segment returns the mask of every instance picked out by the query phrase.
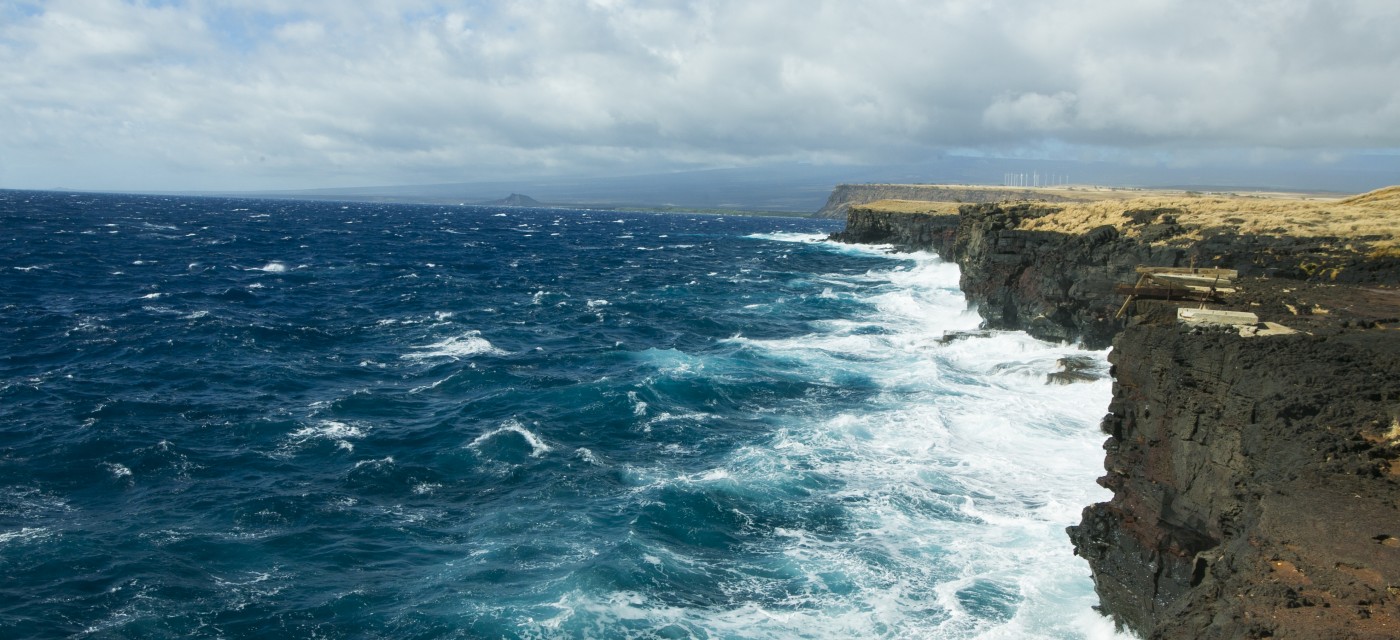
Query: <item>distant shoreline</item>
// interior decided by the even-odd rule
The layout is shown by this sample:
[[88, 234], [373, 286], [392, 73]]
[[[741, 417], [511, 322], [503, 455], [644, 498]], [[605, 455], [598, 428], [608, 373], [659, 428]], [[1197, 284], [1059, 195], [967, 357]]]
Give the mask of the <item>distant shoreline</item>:
[[808, 218], [812, 217], [811, 211], [782, 211], [716, 207], [712, 208], [662, 205], [598, 203], [562, 203], [540, 202], [536, 205], [529, 206], [467, 201], [457, 198], [410, 198], [387, 196], [303, 195], [252, 193], [201, 192], [162, 192], [50, 189], [0, 189], [2, 191], [96, 195], [179, 197], [258, 200], [302, 201], [473, 207], [562, 209], [600, 211], [673, 213], [684, 214]]

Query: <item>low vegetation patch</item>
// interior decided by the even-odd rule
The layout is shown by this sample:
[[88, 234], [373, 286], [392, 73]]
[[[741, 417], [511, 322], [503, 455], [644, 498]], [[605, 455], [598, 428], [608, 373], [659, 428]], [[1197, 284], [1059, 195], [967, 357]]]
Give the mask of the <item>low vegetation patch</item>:
[[864, 205], [858, 205], [852, 208], [859, 209], [867, 209], [877, 211], [918, 214], [956, 214], [963, 203], [956, 201], [921, 201], [897, 199], [884, 199]]
[[[1155, 244], [1187, 243], [1200, 239], [1204, 230], [1227, 231], [1243, 234], [1341, 239], [1354, 249], [1361, 249], [1380, 257], [1400, 254], [1400, 185], [1346, 198], [1303, 197], [1285, 194], [1200, 194], [1193, 192], [1153, 192], [1148, 194], [1127, 190], [1071, 192], [1070, 197], [1092, 195], [1096, 200], [1083, 202], [1055, 202], [1047, 205], [1059, 211], [1022, 222], [1022, 228], [1078, 234], [1110, 224], [1129, 237], [1142, 237]], [[955, 214], [964, 203], [955, 201], [924, 201], [889, 199], [859, 206], [864, 209], [902, 213]]]
[[[1071, 233], [1082, 233], [1106, 224], [1118, 227], [1127, 235], [1138, 235], [1143, 228], [1143, 212], [1169, 212], [1170, 222], [1197, 231], [1204, 229], [1228, 229], [1240, 234], [1287, 235], [1298, 237], [1343, 238], [1383, 251], [1400, 245], [1400, 187], [1392, 187], [1344, 200], [1310, 200], [1279, 198], [1202, 196], [1146, 197], [1127, 200], [1068, 204], [1055, 213], [1028, 221], [1024, 228]], [[1196, 232], [1180, 236], [1183, 240], [1199, 237]]]

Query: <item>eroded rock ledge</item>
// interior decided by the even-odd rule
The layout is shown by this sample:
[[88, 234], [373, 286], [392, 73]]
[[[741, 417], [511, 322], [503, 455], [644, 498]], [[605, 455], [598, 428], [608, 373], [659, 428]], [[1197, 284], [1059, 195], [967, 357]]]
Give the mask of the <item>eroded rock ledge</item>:
[[[855, 206], [838, 240], [933, 250], [961, 266], [963, 289], [991, 328], [1021, 329], [1051, 340], [1080, 340], [1093, 349], [1113, 344], [1114, 398], [1101, 427], [1107, 436], [1104, 485], [1115, 493], [1110, 501], [1086, 507], [1081, 524], [1069, 530], [1076, 552], [1089, 561], [1104, 612], [1145, 638], [1400, 638], [1400, 328], [1400, 267], [1391, 253], [1358, 248], [1344, 239], [1241, 234], [1180, 224], [1170, 211], [1124, 211], [1124, 222], [1072, 234], [1034, 228], [1027, 223], [1057, 210], [1046, 204], [965, 205], [957, 215], [895, 213]], [[1133, 284], [1137, 265], [1223, 267], [1241, 271], [1240, 290], [1225, 304], [1303, 331], [1289, 336], [1254, 338], [1176, 324], [1174, 305], [1158, 302], [1134, 303], [1120, 321], [1114, 283]]]

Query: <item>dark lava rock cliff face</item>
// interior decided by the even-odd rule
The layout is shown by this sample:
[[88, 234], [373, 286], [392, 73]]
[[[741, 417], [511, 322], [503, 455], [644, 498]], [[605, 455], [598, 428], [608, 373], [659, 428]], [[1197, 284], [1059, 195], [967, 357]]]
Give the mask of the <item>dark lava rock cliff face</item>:
[[1115, 317], [1121, 299], [1113, 294], [1114, 283], [1135, 281], [1135, 268], [1142, 264], [1179, 265], [1185, 254], [1181, 249], [1157, 248], [1122, 238], [1116, 227], [1104, 226], [1081, 236], [1016, 228], [1022, 220], [1039, 216], [1047, 211], [1035, 205], [981, 205], [964, 208], [953, 244], [945, 254], [961, 265], [961, 287], [990, 327], [1023, 330], [1039, 338], [1055, 341], [1082, 341], [1088, 348], [1106, 348], [1121, 325]]
[[1077, 553], [1089, 560], [1104, 612], [1148, 638], [1400, 638], [1400, 631], [1400, 452], [1400, 332], [1370, 330], [1246, 339], [1231, 331], [1190, 332], [1169, 321], [1129, 327], [1115, 342], [1113, 354], [1114, 398], [1102, 426], [1107, 435], [1104, 486], [1114, 491], [1113, 500], [1087, 507], [1081, 524], [1069, 530]]
[[[1145, 638], [1400, 638], [1400, 293], [1400, 266], [1391, 258], [1338, 253], [1326, 239], [1235, 235], [1223, 230], [1189, 234], [1161, 212], [1127, 212], [1137, 231], [1132, 238], [1111, 225], [1076, 235], [1027, 230], [1021, 224], [1050, 210], [1046, 205], [964, 205], [959, 215], [914, 215], [853, 208], [839, 240], [932, 250], [961, 265], [963, 290], [991, 328], [1020, 328], [1045, 339], [1080, 340], [1093, 349], [1113, 344], [1114, 397], [1102, 427], [1107, 435], [1104, 486], [1114, 491], [1111, 501], [1086, 507], [1081, 524], [1068, 532], [1077, 552], [1089, 561], [1104, 613]], [[1188, 329], [1176, 323], [1173, 305], [1136, 302], [1121, 321], [1113, 318], [1122, 302], [1112, 285], [1136, 281], [1135, 266], [1192, 266], [1238, 268], [1241, 291], [1226, 304], [1305, 331], [1294, 335], [1244, 338], [1235, 331]]]
[[1056, 341], [1083, 341], [1086, 346], [1097, 349], [1107, 347], [1121, 324], [1113, 318], [1121, 299], [1113, 295], [1113, 285], [1118, 282], [1132, 283], [1136, 278], [1135, 267], [1141, 264], [1179, 265], [1189, 258], [1185, 249], [1157, 248], [1120, 237], [1118, 229], [1108, 226], [1080, 236], [1018, 229], [1020, 222], [1050, 212], [1044, 205], [1011, 205], [985, 204], [963, 206], [959, 215], [937, 215], [892, 213], [857, 207], [851, 209], [846, 229], [832, 237], [845, 242], [892, 244], [905, 249], [927, 249], [961, 265], [961, 288], [991, 329], [1022, 329], [1039, 338]]
[[1124, 299], [1114, 293], [1114, 284], [1134, 284], [1137, 266], [1236, 268], [1242, 276], [1274, 276], [1300, 282], [1323, 281], [1329, 284], [1395, 284], [1400, 281], [1400, 256], [1379, 257], [1334, 250], [1346, 240], [1273, 236], [1238, 235], [1227, 229], [1191, 229], [1176, 224], [1168, 211], [1126, 211], [1124, 224], [1137, 232], [1130, 238], [1116, 227], [1107, 225], [1079, 235], [1024, 229], [1021, 223], [1057, 211], [1052, 203], [965, 204], [957, 215], [912, 214], [851, 207], [845, 230], [832, 235], [835, 240], [855, 243], [890, 244], [905, 250], [930, 250], [961, 266], [961, 288], [990, 329], [1024, 330], [1041, 339], [1066, 342], [1080, 341], [1091, 350], [1108, 347], [1125, 322], [1115, 317]]

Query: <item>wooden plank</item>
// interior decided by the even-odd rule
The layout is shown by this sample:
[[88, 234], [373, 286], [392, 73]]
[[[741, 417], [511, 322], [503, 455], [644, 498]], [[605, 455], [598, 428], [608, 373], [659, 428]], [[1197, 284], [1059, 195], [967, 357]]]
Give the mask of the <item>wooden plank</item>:
[[1234, 287], [1211, 287], [1165, 283], [1160, 284], [1152, 283], [1135, 285], [1118, 284], [1114, 285], [1114, 292], [1118, 295], [1131, 295], [1135, 293], [1156, 292], [1156, 293], [1175, 292], [1184, 294], [1188, 293], [1213, 294], [1223, 295], [1237, 292]]
[[1202, 291], [1202, 290], [1176, 286], [1148, 284], [1136, 285], [1117, 284], [1113, 287], [1116, 295], [1169, 294], [1187, 295], [1199, 293], [1209, 293], [1209, 289]]
[[1220, 285], [1229, 285], [1233, 283], [1230, 279], [1206, 276], [1174, 274], [1151, 274], [1150, 278], [1155, 282], [1184, 285], [1189, 286], [1210, 287]]
[[1120, 284], [1115, 286], [1115, 294], [1148, 299], [1193, 301], [1209, 301], [1219, 299], [1219, 291], [1214, 295], [1207, 291], [1198, 291], [1175, 287], [1147, 285], [1137, 286]]
[[[1134, 299], [1134, 292], [1128, 292], [1123, 303], [1120, 307], [1115, 315], [1115, 319], [1121, 318], [1133, 301]], [[1134, 289], [1138, 286], [1142, 285], [1146, 278], [1146, 275], [1140, 275]]]
[[1209, 268], [1156, 267], [1152, 266], [1138, 266], [1135, 271], [1140, 274], [1168, 274], [1195, 275], [1233, 279], [1238, 277], [1238, 271], [1233, 269]]
[[1185, 290], [1206, 294], [1215, 294], [1222, 295], [1235, 293], [1237, 289], [1230, 287], [1214, 287], [1187, 285], [1174, 285]]
[[1190, 324], [1211, 324], [1236, 326], [1237, 325], [1257, 325], [1259, 321], [1256, 314], [1248, 312], [1237, 312], [1217, 310], [1183, 308], [1177, 309], [1177, 316], [1179, 321]]

